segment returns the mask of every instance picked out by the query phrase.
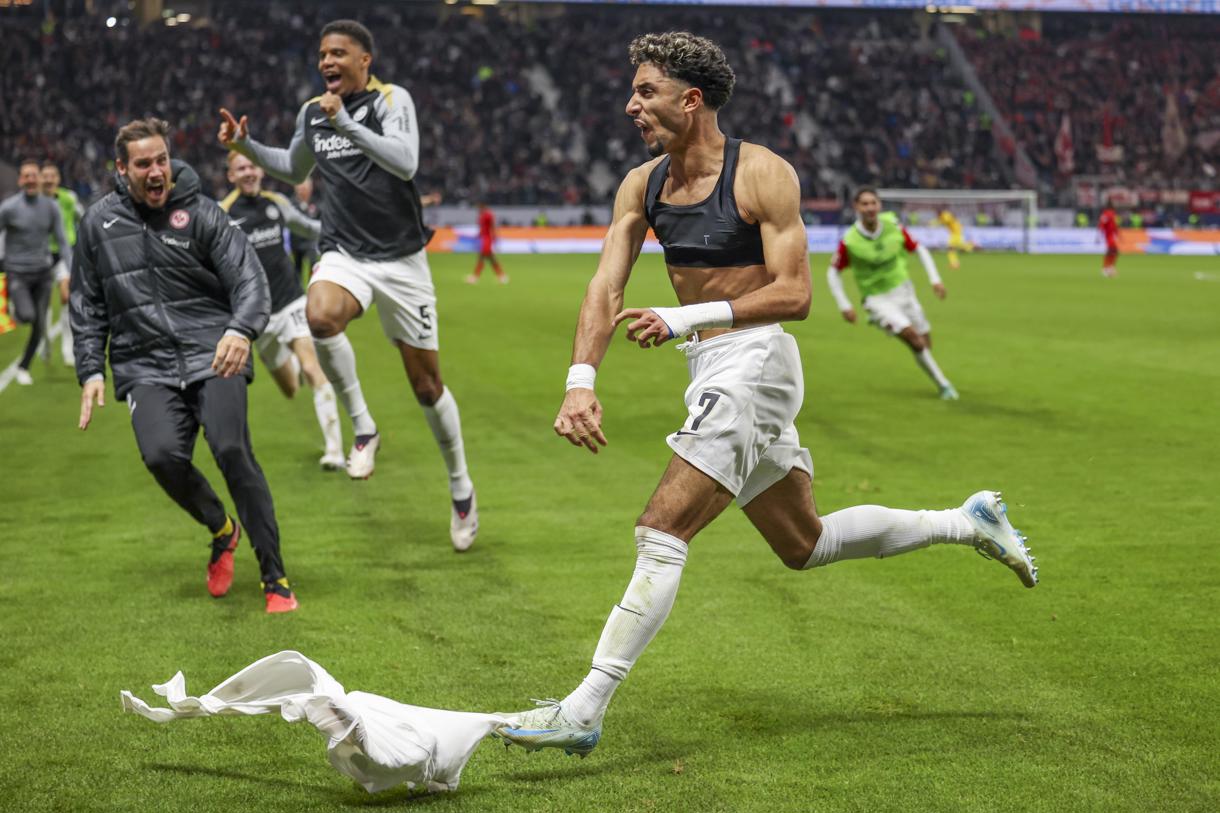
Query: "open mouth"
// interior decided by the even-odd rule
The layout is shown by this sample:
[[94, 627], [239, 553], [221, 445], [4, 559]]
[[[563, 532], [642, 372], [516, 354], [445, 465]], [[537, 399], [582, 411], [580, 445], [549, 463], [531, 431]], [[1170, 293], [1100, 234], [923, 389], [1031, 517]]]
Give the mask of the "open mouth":
[[640, 131], [642, 137], [646, 137], [651, 134], [652, 128], [645, 124], [639, 118], [632, 121]]
[[340, 86], [342, 77], [341, 72], [337, 70], [324, 70], [322, 74], [326, 88], [328, 92], [337, 92]]
[[146, 198], [151, 201], [155, 200], [159, 201], [165, 194], [165, 185], [164, 180], [151, 180], [146, 183], [145, 190]]

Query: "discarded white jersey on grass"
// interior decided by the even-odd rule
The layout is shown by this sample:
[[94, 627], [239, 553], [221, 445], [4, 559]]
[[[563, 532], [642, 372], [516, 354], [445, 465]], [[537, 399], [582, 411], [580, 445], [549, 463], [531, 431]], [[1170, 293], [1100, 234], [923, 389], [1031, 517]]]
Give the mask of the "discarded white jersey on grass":
[[328, 738], [328, 756], [333, 767], [372, 793], [405, 783], [410, 787], [423, 786], [432, 791], [456, 789], [462, 770], [480, 741], [507, 718], [495, 715], [449, 711], [406, 705], [374, 694], [347, 691], [324, 668], [295, 651], [285, 651], [261, 659], [226, 680], [201, 697], [187, 696], [184, 675], [180, 672], [164, 684], [152, 686], [154, 691], [168, 701], [170, 708], [152, 708], [128, 691], [121, 691], [123, 710], [136, 713], [156, 722], [216, 715], [257, 715], [278, 711], [287, 722], [307, 721]]

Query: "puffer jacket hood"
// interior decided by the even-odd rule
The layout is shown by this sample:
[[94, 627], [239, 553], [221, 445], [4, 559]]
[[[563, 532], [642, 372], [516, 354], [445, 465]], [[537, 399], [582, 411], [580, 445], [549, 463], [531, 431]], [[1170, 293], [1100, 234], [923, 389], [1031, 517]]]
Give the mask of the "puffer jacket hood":
[[[73, 260], [70, 309], [78, 379], [82, 382], [104, 373], [107, 351], [118, 397], [124, 397], [135, 383], [183, 387], [215, 375], [211, 368], [217, 344], [227, 331], [235, 331], [253, 341], [267, 325], [271, 300], [265, 274], [244, 234], [213, 201], [202, 194], [198, 174], [185, 163], [173, 161], [173, 185], [165, 207], [153, 210], [133, 200], [125, 179], [118, 177], [115, 190], [91, 206], [82, 221]], [[250, 379], [254, 369], [248, 361], [244, 373]]]

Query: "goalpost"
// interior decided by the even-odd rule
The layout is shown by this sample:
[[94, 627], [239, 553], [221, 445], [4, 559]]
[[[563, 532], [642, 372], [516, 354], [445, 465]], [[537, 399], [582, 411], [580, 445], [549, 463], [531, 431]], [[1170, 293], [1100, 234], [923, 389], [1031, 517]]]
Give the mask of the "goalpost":
[[906, 225], [936, 226], [939, 212], [948, 208], [966, 228], [981, 225], [996, 225], [1019, 230], [1013, 249], [1029, 254], [1033, 248], [1033, 235], [1038, 213], [1037, 193], [1031, 190], [945, 190], [923, 189], [878, 189], [884, 207], [899, 214]]

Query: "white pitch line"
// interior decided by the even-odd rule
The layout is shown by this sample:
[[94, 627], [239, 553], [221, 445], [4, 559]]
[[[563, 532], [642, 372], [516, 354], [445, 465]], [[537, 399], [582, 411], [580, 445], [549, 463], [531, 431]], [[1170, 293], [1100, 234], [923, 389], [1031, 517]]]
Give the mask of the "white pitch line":
[[[20, 355], [0, 373], [0, 394], [4, 391], [14, 379], [20, 360]], [[61, 332], [58, 319], [48, 330], [47, 335], [44, 341], [50, 342], [57, 338]]]

